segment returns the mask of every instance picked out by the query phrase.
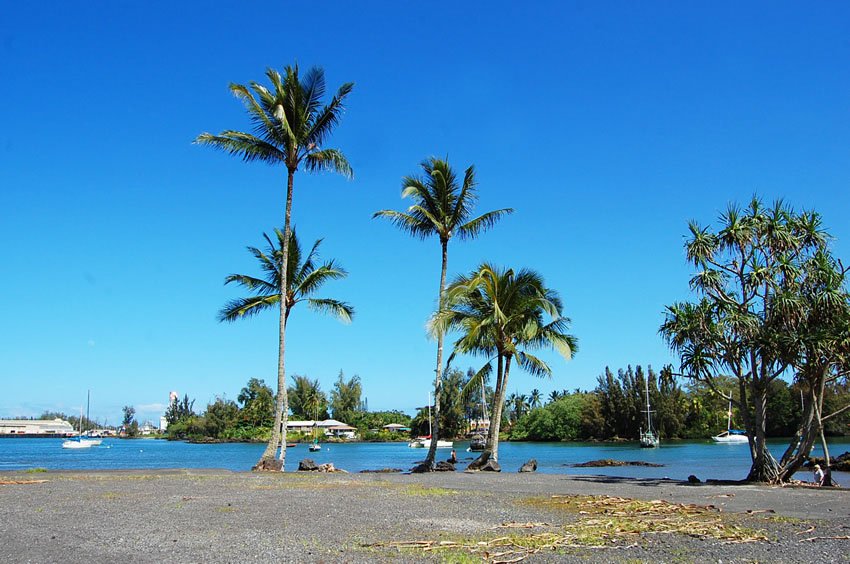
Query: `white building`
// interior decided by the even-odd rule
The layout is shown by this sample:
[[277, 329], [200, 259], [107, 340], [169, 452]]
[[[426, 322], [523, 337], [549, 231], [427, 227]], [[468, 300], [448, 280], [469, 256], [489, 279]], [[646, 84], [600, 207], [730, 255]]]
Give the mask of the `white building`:
[[0, 436], [54, 437], [58, 436], [62, 437], [76, 435], [77, 433], [67, 421], [58, 418], [53, 420], [0, 420]]

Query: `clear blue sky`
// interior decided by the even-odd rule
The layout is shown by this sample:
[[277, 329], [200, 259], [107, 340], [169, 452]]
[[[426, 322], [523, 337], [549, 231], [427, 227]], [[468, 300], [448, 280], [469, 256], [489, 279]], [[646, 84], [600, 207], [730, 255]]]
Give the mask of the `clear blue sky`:
[[[350, 278], [328, 285], [325, 294], [355, 304], [358, 316], [349, 327], [302, 309], [293, 313], [288, 334], [287, 372], [318, 378], [328, 391], [340, 370], [361, 376], [370, 408], [411, 410], [426, 401], [435, 353], [424, 326], [437, 298], [439, 244], [412, 240], [370, 214], [381, 208], [404, 209], [399, 181], [429, 155], [446, 156], [459, 169], [476, 164], [483, 211], [511, 205], [517, 212], [476, 242], [451, 244], [449, 273], [467, 272], [481, 261], [537, 269], [561, 294], [582, 350], [569, 364], [549, 354], [555, 377], [550, 382], [514, 372], [508, 391], [591, 388], [606, 365], [650, 364], [657, 368], [673, 359], [657, 334], [665, 304], [688, 297], [688, 276], [682, 245], [688, 219], [712, 222], [729, 201], [745, 202], [752, 194], [822, 211], [839, 256], [850, 261], [848, 177], [850, 173], [850, 9], [846, 4], [654, 2], [452, 2], [211, 3], [183, 2], [8, 3], [0, 21], [0, 257], [0, 416], [37, 415], [47, 408], [75, 412], [92, 389], [92, 415], [116, 424], [124, 404], [135, 404], [141, 419], [159, 417], [171, 390], [187, 393], [202, 407], [218, 394], [233, 399], [251, 376], [275, 382], [276, 316], [227, 325], [215, 321], [217, 309], [240, 292], [223, 284], [224, 275], [256, 269], [244, 246], [260, 244], [262, 232], [283, 224], [284, 171], [239, 160], [191, 142], [200, 132], [249, 128], [242, 106], [228, 93], [228, 83], [262, 80], [266, 67], [323, 65], [330, 88], [350, 80], [357, 84], [332, 144], [348, 154], [357, 178], [297, 175], [293, 216], [303, 240], [325, 237], [323, 251], [350, 270]], [[461, 359], [459, 367], [478, 366], [478, 360]]]

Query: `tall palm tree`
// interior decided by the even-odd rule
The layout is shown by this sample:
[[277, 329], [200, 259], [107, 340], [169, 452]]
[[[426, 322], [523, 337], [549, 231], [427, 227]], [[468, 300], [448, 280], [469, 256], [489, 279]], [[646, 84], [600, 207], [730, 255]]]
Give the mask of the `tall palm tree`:
[[562, 315], [562, 304], [557, 292], [545, 287], [542, 277], [532, 270], [499, 269], [486, 263], [470, 275], [460, 276], [446, 289], [444, 308], [435, 315], [431, 323], [432, 330], [438, 334], [456, 328], [463, 333], [454, 345], [457, 352], [488, 356], [488, 361], [478, 373], [478, 377], [490, 372], [493, 359], [497, 362], [495, 395], [490, 429], [485, 450], [479, 458], [469, 466], [475, 468], [491, 459], [497, 462], [500, 423], [511, 366], [514, 361], [522, 368], [536, 376], [551, 376], [551, 368], [541, 359], [533, 355], [531, 351], [553, 347], [568, 361], [577, 352], [577, 338], [567, 333], [570, 320]]
[[[305, 301], [309, 309], [330, 314], [344, 322], [350, 322], [354, 314], [353, 306], [335, 299], [310, 297], [328, 281], [347, 277], [347, 272], [332, 260], [318, 264], [318, 249], [322, 241], [317, 239], [307, 255], [303, 256], [295, 230], [291, 230], [288, 239], [279, 229], [275, 229], [275, 241], [264, 233], [264, 238], [268, 246], [265, 250], [248, 246], [249, 251], [258, 261], [263, 274], [261, 278], [237, 273], [225, 277], [225, 284], [235, 283], [251, 292], [250, 296], [230, 300], [219, 313], [219, 321], [231, 322], [248, 317], [278, 306], [284, 329], [294, 305]], [[286, 423], [286, 413], [280, 414], [276, 409], [273, 433], [279, 433], [285, 440], [285, 433], [280, 432]], [[278, 389], [278, 400], [275, 407], [281, 406], [280, 395], [286, 393], [286, 387]], [[271, 450], [271, 459], [264, 454], [264, 460], [274, 460], [275, 450]], [[286, 449], [284, 439], [281, 450]], [[289, 401], [284, 401], [287, 410]], [[283, 293], [285, 300], [279, 299]], [[283, 470], [283, 461], [279, 467]]]
[[[473, 165], [467, 168], [460, 184], [458, 178], [448, 161], [432, 157], [420, 163], [423, 175], [404, 177], [402, 184], [402, 198], [411, 198], [413, 202], [406, 212], [383, 210], [377, 212], [372, 216], [386, 218], [403, 231], [422, 240], [436, 235], [439, 240], [442, 253], [441, 272], [438, 299], [438, 310], [442, 308], [446, 281], [448, 249], [449, 241], [456, 236], [462, 239], [472, 239], [495, 224], [502, 217], [514, 211], [509, 207], [488, 212], [471, 219], [474, 207], [478, 199]], [[428, 469], [433, 468], [439, 431], [439, 412], [443, 357], [443, 335], [438, 333], [435, 376], [433, 437], [424, 465]]]
[[[327, 105], [322, 104], [325, 92], [324, 71], [318, 67], [311, 68], [302, 78], [297, 65], [285, 67], [283, 75], [270, 67], [266, 72], [271, 88], [252, 81], [249, 85], [230, 84], [231, 92], [244, 103], [253, 127], [253, 134], [228, 129], [217, 135], [204, 133], [197, 137], [196, 143], [210, 145], [242, 158], [246, 162], [260, 161], [268, 164], [285, 166], [287, 174], [283, 240], [289, 242], [295, 172], [302, 166], [309, 172], [332, 171], [351, 178], [353, 174], [351, 167], [343, 153], [337, 149], [324, 147], [325, 143], [342, 116], [345, 99], [353, 89], [353, 83], [344, 83]], [[288, 314], [286, 300], [280, 300], [277, 399], [275, 409], [275, 421], [270, 440], [256, 468], [261, 469], [285, 470], [286, 443], [281, 432], [285, 427], [288, 412], [285, 373], [285, 327]], [[283, 244], [281, 285], [287, 278], [287, 245]], [[280, 463], [273, 461], [280, 446]], [[282, 294], [286, 291], [282, 285], [278, 291]]]
[[530, 407], [533, 409], [540, 407], [541, 403], [542, 395], [539, 390], [535, 388], [530, 393]]

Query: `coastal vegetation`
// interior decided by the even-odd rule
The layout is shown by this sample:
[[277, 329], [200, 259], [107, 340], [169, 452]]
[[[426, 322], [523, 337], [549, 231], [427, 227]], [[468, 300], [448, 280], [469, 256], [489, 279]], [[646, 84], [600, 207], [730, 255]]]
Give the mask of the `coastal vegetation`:
[[[492, 227], [502, 217], [513, 212], [511, 207], [490, 211], [473, 218], [472, 214], [478, 199], [474, 167], [470, 166], [465, 170], [462, 182], [458, 184], [458, 178], [448, 161], [432, 157], [421, 163], [422, 175], [405, 177], [402, 182], [402, 198], [411, 198], [413, 203], [406, 212], [382, 209], [372, 216], [386, 218], [398, 228], [416, 238], [423, 239], [437, 236], [441, 250], [441, 271], [438, 292], [438, 311], [444, 306], [448, 258], [448, 243], [455, 236], [462, 240], [475, 238], [482, 232]], [[434, 390], [434, 413], [431, 444], [421, 469], [432, 469], [435, 463], [437, 440], [441, 436], [440, 429], [441, 384], [442, 380], [444, 335], [440, 331], [436, 335], [437, 345]]]
[[[405, 212], [385, 209], [374, 213], [417, 239], [437, 238], [442, 260], [436, 308], [428, 325], [437, 344], [433, 403], [408, 422], [416, 433], [423, 433], [426, 416], [433, 439], [465, 436], [474, 420], [489, 419], [485, 451], [470, 467], [498, 461], [498, 440], [611, 440], [635, 438], [642, 423], [641, 388], [648, 389], [661, 437], [705, 437], [722, 430], [729, 401], [735, 416], [747, 432], [752, 463], [748, 480], [778, 482], [789, 479], [805, 462], [818, 441], [828, 455], [827, 434], [845, 431], [849, 410], [847, 374], [850, 370], [850, 300], [846, 285], [847, 268], [831, 254], [828, 235], [816, 211], [798, 212], [780, 201], [767, 207], [755, 196], [745, 209], [731, 204], [714, 229], [691, 222], [685, 250], [695, 273], [689, 284], [697, 299], [668, 305], [659, 332], [679, 358], [679, 368], [665, 367], [658, 373], [636, 366], [614, 374], [606, 368], [593, 391], [552, 392], [546, 403], [539, 390], [506, 395], [512, 366], [541, 377], [551, 377], [552, 369], [535, 351], [553, 348], [566, 360], [576, 354], [578, 338], [571, 334], [558, 291], [545, 286], [541, 274], [528, 269], [499, 268], [488, 262], [447, 286], [449, 242], [454, 238], [473, 239], [514, 210], [506, 207], [473, 217], [478, 196], [473, 165], [458, 176], [447, 160], [432, 157], [420, 163], [421, 173], [403, 178], [401, 195], [412, 202]], [[266, 73], [270, 88], [255, 82], [229, 87], [247, 110], [254, 133], [227, 130], [218, 135], [204, 133], [195, 140], [242, 158], [286, 167], [287, 179], [283, 229], [264, 236], [268, 249], [248, 248], [260, 263], [263, 276], [229, 275], [224, 283], [237, 283], [251, 295], [229, 301], [219, 314], [220, 321], [234, 321], [274, 307], [279, 311], [277, 390], [273, 393], [258, 381], [239, 402], [218, 398], [199, 416], [190, 409], [171, 415], [174, 436], [269, 440], [256, 470], [284, 470], [287, 438], [282, 433], [290, 414], [308, 420], [330, 415], [358, 428], [363, 436], [379, 437], [376, 424], [403, 414], [370, 415], [362, 396], [362, 380], [340, 374], [328, 398], [315, 379], [296, 375], [288, 389], [285, 374], [286, 327], [293, 306], [305, 300], [310, 308], [350, 322], [354, 312], [347, 302], [312, 296], [324, 283], [348, 274], [333, 261], [317, 264], [320, 239], [304, 257], [292, 224], [293, 181], [297, 170], [337, 172], [350, 179], [353, 170], [341, 151], [324, 146], [341, 117], [352, 83], [343, 84], [326, 105], [324, 71], [315, 67], [302, 76], [295, 65], [280, 73], [270, 68]], [[484, 366], [464, 373], [450, 366], [458, 354], [485, 357]], [[766, 448], [767, 437], [792, 435], [788, 448], [777, 461]], [[437, 443], [434, 439], [420, 471], [434, 470]], [[452, 352], [445, 356], [444, 340], [451, 332], [457, 335]], [[257, 414], [250, 393], [262, 398], [262, 415]]]
[[[270, 67], [266, 73], [272, 89], [256, 82], [249, 85], [231, 84], [230, 91], [245, 104], [255, 134], [228, 129], [217, 135], [204, 133], [197, 137], [196, 142], [214, 147], [241, 158], [246, 162], [258, 161], [286, 168], [287, 174], [282, 240], [279, 262], [279, 295], [286, 295], [288, 275], [290, 234], [292, 230], [292, 210], [295, 173], [302, 167], [309, 172], [332, 171], [349, 178], [353, 177], [353, 171], [344, 154], [337, 149], [325, 147], [325, 143], [341, 118], [345, 100], [353, 88], [353, 83], [345, 83], [337, 91], [328, 104], [324, 105], [325, 87], [324, 71], [317, 67], [312, 68], [302, 77], [296, 65], [285, 67], [283, 75]], [[285, 466], [286, 442], [282, 437], [282, 429], [285, 429], [288, 410], [285, 371], [285, 345], [286, 323], [288, 316], [288, 301], [282, 298], [279, 302], [279, 337], [275, 417], [269, 442], [256, 468], [282, 471]], [[279, 461], [274, 461], [279, 449]]]

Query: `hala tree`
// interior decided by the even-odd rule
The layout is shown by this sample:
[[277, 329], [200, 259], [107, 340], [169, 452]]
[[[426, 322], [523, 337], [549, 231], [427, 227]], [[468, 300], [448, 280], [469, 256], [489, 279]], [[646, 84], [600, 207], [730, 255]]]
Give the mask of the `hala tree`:
[[[288, 244], [290, 240], [292, 206], [295, 174], [301, 167], [309, 172], [332, 171], [350, 178], [353, 174], [352, 169], [343, 153], [337, 149], [325, 147], [325, 143], [340, 120], [344, 109], [344, 101], [353, 89], [353, 83], [344, 83], [326, 105], [322, 101], [325, 95], [325, 79], [323, 70], [315, 66], [302, 76], [297, 65], [285, 67], [283, 75], [270, 67], [266, 72], [271, 88], [253, 81], [249, 85], [231, 84], [229, 89], [244, 104], [253, 127], [253, 134], [229, 129], [218, 134], [203, 133], [196, 139], [197, 143], [209, 145], [241, 158], [246, 162], [260, 161], [275, 166], [284, 166], [287, 172], [281, 269], [278, 293], [285, 294], [284, 282], [288, 279]], [[288, 412], [285, 371], [285, 339], [288, 301], [279, 300], [277, 393], [274, 423], [270, 440], [255, 469], [285, 470], [286, 441], [283, 436]], [[274, 460], [278, 447], [280, 451], [279, 463]]]
[[[832, 348], [847, 332], [848, 326], [839, 312], [847, 308], [846, 293], [837, 290], [818, 296], [807, 291], [807, 279], [815, 265], [829, 256], [828, 236], [822, 227], [820, 216], [814, 212], [796, 212], [779, 200], [770, 208], [754, 198], [745, 210], [733, 205], [720, 217], [720, 224], [716, 230], [692, 222], [686, 246], [687, 258], [697, 270], [690, 287], [699, 295], [699, 301], [676, 303], [668, 307], [660, 332], [679, 355], [683, 375], [704, 381], [718, 394], [736, 403], [748, 433], [752, 464], [747, 480], [774, 482], [787, 478], [794, 465], [792, 451], [807, 456], [811, 448], [811, 435], [818, 432], [817, 424], [802, 423], [800, 432], [779, 463], [769, 451], [766, 442], [768, 392], [774, 379], [796, 372], [797, 378], [809, 384], [812, 419], [817, 420], [819, 377], [814, 374], [839, 376], [843, 362], [839, 348]], [[833, 322], [816, 326], [805, 319], [814, 314], [819, 299], [832, 300]], [[737, 397], [715, 386], [717, 375], [734, 376], [738, 389]], [[832, 280], [833, 287], [843, 287], [843, 280]]]
[[[406, 212], [383, 210], [376, 212], [372, 217], [384, 217], [402, 230], [417, 238], [424, 239], [435, 236], [439, 239], [441, 250], [441, 271], [438, 295], [438, 311], [443, 307], [448, 259], [448, 245], [451, 238], [473, 239], [485, 230], [490, 228], [502, 217], [513, 212], [510, 207], [488, 212], [473, 218], [472, 214], [478, 198], [473, 166], [467, 168], [461, 182], [447, 160], [432, 158], [421, 162], [422, 175], [404, 177], [402, 184], [402, 198], [411, 198], [413, 203]], [[434, 467], [439, 432], [443, 359], [443, 334], [438, 332], [434, 391], [433, 438], [424, 463], [420, 466], [420, 470], [430, 470]]]

